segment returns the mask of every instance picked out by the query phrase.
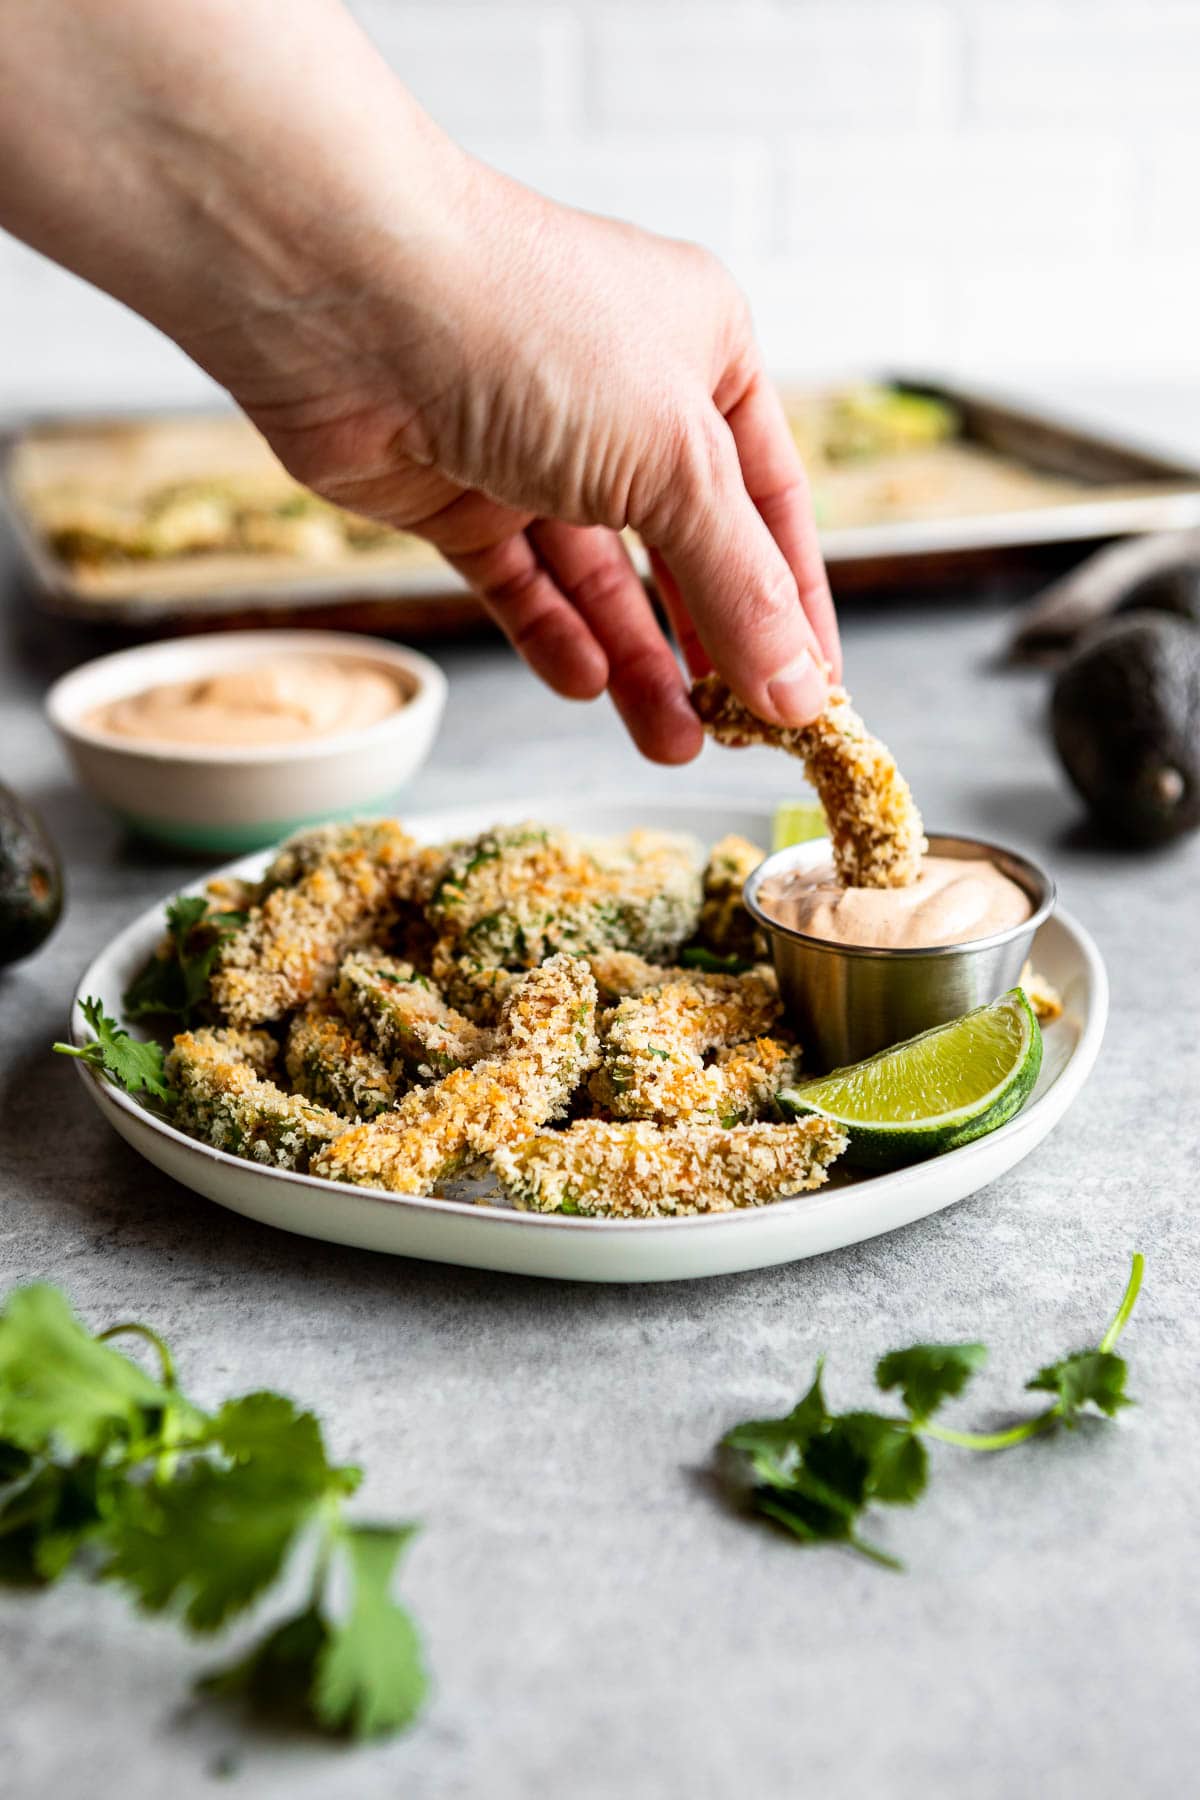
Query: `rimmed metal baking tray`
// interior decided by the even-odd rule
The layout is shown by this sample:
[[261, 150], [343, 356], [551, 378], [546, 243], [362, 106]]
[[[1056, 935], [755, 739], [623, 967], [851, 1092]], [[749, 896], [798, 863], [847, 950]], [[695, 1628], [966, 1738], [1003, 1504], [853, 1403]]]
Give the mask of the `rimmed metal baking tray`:
[[[895, 592], [995, 572], [1040, 550], [1200, 525], [1200, 466], [998, 395], [950, 381], [892, 373], [868, 378], [945, 401], [959, 412], [964, 442], [990, 449], [1028, 469], [1081, 484], [1085, 492], [1034, 506], [911, 518], [821, 530], [822, 547], [837, 596]], [[316, 568], [246, 566], [249, 559], [221, 559], [227, 566], [192, 561], [181, 593], [177, 565], [165, 566], [157, 579], [140, 570], [136, 592], [123, 592], [114, 580], [100, 592], [47, 547], [24, 501], [17, 475], [23, 446], [37, 436], [127, 430], [131, 424], [196, 417], [178, 409], [166, 414], [93, 415], [32, 420], [7, 432], [0, 448], [0, 494], [11, 518], [23, 574], [43, 605], [62, 614], [124, 629], [166, 631], [238, 624], [327, 624], [343, 629], [392, 630], [419, 637], [459, 629], [480, 617], [479, 605], [456, 574], [433, 556], [362, 553]]]

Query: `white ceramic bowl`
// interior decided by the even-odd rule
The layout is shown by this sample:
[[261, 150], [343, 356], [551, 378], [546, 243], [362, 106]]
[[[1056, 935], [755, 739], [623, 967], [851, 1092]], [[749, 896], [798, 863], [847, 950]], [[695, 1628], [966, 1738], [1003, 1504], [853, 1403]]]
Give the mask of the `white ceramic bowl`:
[[[46, 711], [83, 785], [134, 831], [179, 849], [237, 853], [264, 846], [318, 820], [387, 811], [406, 781], [426, 759], [443, 713], [446, 679], [430, 658], [381, 639], [321, 631], [272, 631], [207, 634], [155, 643], [96, 659], [62, 677], [47, 693]], [[186, 681], [276, 657], [321, 654], [374, 663], [399, 675], [411, 694], [405, 706], [370, 726], [299, 743], [246, 747], [171, 747], [115, 739], [83, 722], [96, 708], [162, 683]]]

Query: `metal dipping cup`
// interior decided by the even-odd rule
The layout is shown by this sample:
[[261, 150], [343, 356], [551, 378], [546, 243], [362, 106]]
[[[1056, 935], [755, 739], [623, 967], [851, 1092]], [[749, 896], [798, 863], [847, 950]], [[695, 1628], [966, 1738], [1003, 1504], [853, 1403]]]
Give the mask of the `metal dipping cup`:
[[805, 1074], [819, 1074], [862, 1059], [992, 1001], [1017, 984], [1037, 930], [1054, 910], [1056, 895], [1051, 877], [1023, 856], [984, 841], [957, 835], [929, 834], [929, 852], [945, 857], [989, 860], [1028, 894], [1032, 913], [1026, 921], [991, 936], [941, 947], [903, 949], [858, 947], [812, 937], [784, 925], [763, 910], [758, 896], [765, 879], [831, 861], [829, 838], [806, 841], [770, 855], [749, 877], [743, 891], [744, 903], [760, 929], [767, 935], [786, 1013], [806, 1052]]

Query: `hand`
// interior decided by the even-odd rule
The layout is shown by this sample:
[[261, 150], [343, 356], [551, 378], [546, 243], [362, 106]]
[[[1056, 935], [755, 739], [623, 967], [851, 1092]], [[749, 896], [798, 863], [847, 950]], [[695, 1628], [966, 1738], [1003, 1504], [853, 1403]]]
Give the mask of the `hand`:
[[[649, 546], [660, 593], [694, 674], [715, 663], [752, 710], [779, 723], [804, 722], [821, 709], [827, 689], [822, 664], [840, 665], [836, 629], [803, 474], [778, 398], [764, 377], [744, 301], [720, 265], [702, 251], [552, 204], [456, 155], [438, 190], [454, 194], [453, 228], [422, 266], [378, 269], [369, 290], [328, 322], [321, 361], [305, 382], [256, 376], [238, 395], [290, 470], [330, 499], [427, 537], [459, 568], [530, 665], [562, 695], [590, 699], [608, 687], [635, 740], [648, 755], [670, 763], [694, 756], [702, 740], [683, 680], [617, 532], [631, 525]], [[410, 322], [414, 285], [430, 325], [414, 334]], [[329, 418], [329, 396], [349, 419]]]
[[[234, 394], [296, 477], [337, 502], [429, 538], [470, 582], [529, 664], [563, 695], [590, 699], [607, 687], [641, 749], [661, 762], [687, 761], [703, 741], [681, 674], [618, 535], [630, 525], [648, 545], [658, 589], [693, 674], [715, 664], [747, 706], [776, 724], [806, 723], [825, 702], [825, 665], [841, 673], [836, 627], [804, 478], [778, 399], [764, 376], [745, 302], [719, 263], [698, 249], [555, 205], [464, 156], [418, 109], [338, 6], [302, 0], [289, 10], [289, 54], [262, 80], [277, 43], [277, 14], [261, 0], [205, 0], [206, 56], [180, 63], [181, 14], [132, 0], [115, 22], [98, 0], [65, 6], [65, 30], [78, 35], [81, 8], [108, 52], [108, 100], [131, 181], [146, 193], [134, 270], [99, 249], [100, 279], [163, 325]], [[132, 74], [119, 44], [132, 29], [136, 54]], [[41, 24], [64, 0], [39, 0]], [[126, 109], [118, 103], [122, 81], [136, 88]]]

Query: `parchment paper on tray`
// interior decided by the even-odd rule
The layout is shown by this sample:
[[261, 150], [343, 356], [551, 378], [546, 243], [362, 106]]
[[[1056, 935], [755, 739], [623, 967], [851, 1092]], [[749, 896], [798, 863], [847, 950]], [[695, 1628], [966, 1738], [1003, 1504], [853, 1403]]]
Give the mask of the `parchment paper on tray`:
[[[422, 635], [477, 620], [482, 609], [458, 577], [424, 541], [345, 512], [310, 494], [287, 475], [259, 435], [239, 413], [53, 422], [29, 427], [8, 443], [2, 485], [32, 583], [48, 606], [95, 622], [193, 631], [207, 623], [319, 623]], [[810, 473], [823, 549], [835, 593], [897, 591], [989, 569], [1032, 547], [1200, 525], [1200, 470], [947, 383], [888, 378], [784, 393], [789, 421]], [[641, 545], [630, 539], [636, 563], [645, 568]]]

